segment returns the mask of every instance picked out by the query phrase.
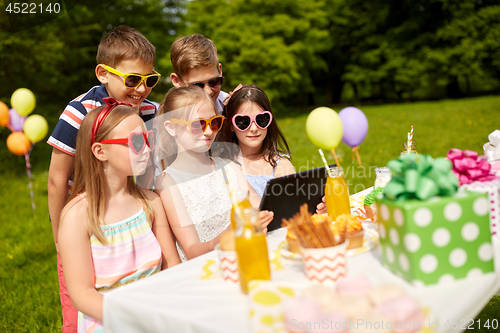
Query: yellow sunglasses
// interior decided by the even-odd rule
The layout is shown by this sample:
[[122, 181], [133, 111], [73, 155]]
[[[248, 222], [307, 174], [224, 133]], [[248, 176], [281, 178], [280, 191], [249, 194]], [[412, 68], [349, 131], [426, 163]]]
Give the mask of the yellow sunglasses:
[[157, 72], [153, 70], [154, 74], [147, 75], [145, 76], [137, 74], [126, 74], [122, 73], [115, 69], [106, 65], [102, 64], [103, 67], [109, 72], [120, 76], [124, 79], [123, 82], [126, 87], [132, 89], [137, 88], [144, 80], [146, 88], [151, 88], [155, 87], [158, 83], [161, 76], [162, 75]]

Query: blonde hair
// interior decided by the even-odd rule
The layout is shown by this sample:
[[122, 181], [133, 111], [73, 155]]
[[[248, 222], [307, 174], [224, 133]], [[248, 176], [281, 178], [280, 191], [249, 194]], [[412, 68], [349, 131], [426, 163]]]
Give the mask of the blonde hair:
[[179, 38], [172, 44], [170, 56], [174, 72], [181, 77], [187, 74], [190, 69], [208, 66], [213, 66], [218, 69], [219, 59], [218, 60], [217, 50], [214, 44], [211, 40], [200, 34], [192, 34], [194, 35], [184, 36]]
[[[77, 137], [75, 160], [75, 174], [73, 187], [69, 201], [70, 201], [78, 195], [85, 192], [88, 205], [87, 210], [87, 225], [90, 233], [95, 235], [102, 244], [107, 244], [107, 241], [102, 231], [101, 226], [104, 221], [105, 200], [107, 184], [107, 180], [104, 173], [102, 162], [96, 158], [92, 151], [91, 134], [94, 121], [100, 112], [105, 106], [104, 105], [89, 112], [84, 118], [81, 124]], [[135, 110], [131, 107], [123, 105], [118, 105], [111, 110], [97, 132], [94, 141], [99, 142], [107, 138], [110, 132], [122, 121], [129, 116], [137, 114]], [[127, 176], [127, 188], [131, 195], [139, 200], [143, 207], [149, 221], [154, 221], [154, 213], [152, 205], [134, 182], [133, 176]]]
[[121, 62], [125, 60], [131, 60], [140, 59], [146, 64], [154, 64], [156, 59], [155, 48], [140, 32], [130, 27], [121, 25], [109, 31], [102, 39], [98, 47], [97, 57], [96, 55], [97, 64], [104, 64], [112, 67], [116, 67]]
[[[158, 112], [157, 119], [161, 119], [157, 125], [158, 147], [160, 156], [165, 156], [164, 162], [162, 158], [162, 167], [165, 168], [165, 165], [169, 165], [177, 158], [177, 145], [175, 139], [166, 131], [164, 124], [165, 120], [172, 119], [176, 119], [189, 120], [191, 112], [197, 103], [204, 100], [212, 105], [214, 110], [214, 114], [217, 115], [215, 103], [200, 87], [194, 86], [185, 86], [187, 87], [172, 88], [167, 92], [164, 99], [160, 105]], [[164, 115], [163, 118], [159, 116]]]

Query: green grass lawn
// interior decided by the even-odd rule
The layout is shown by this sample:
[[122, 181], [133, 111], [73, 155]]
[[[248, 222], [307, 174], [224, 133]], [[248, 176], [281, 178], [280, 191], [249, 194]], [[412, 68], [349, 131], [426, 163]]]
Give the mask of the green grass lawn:
[[[0, 131], [0, 160], [0, 199], [2, 203], [0, 213], [0, 317], [0, 332], [59, 332], [61, 324], [55, 249], [53, 243], [47, 205], [47, 179], [51, 148], [43, 142], [35, 145], [32, 155], [36, 212], [32, 211], [24, 158], [18, 158], [8, 152], [5, 143], [7, 130]], [[435, 157], [445, 156], [450, 148], [470, 149], [482, 153], [482, 145], [488, 141], [488, 134], [500, 127], [498, 120], [500, 113], [500, 96], [469, 99], [359, 107], [367, 115], [370, 125], [369, 132], [359, 151], [365, 170], [352, 161], [350, 148], [343, 143], [336, 149], [352, 194], [373, 185], [375, 176], [372, 170], [376, 167], [385, 166], [389, 160], [397, 157], [402, 150], [410, 126], [414, 125], [414, 139], [417, 143], [417, 152]], [[292, 151], [292, 161], [297, 171], [322, 166], [317, 148], [307, 139], [304, 128], [309, 109], [280, 110], [277, 117]], [[500, 310], [500, 298], [494, 297], [477, 317], [483, 322], [497, 317]], [[324, 152], [331, 164], [335, 161], [329, 152]], [[478, 332], [495, 332], [484, 329]], [[55, 123], [51, 123], [52, 130]]]

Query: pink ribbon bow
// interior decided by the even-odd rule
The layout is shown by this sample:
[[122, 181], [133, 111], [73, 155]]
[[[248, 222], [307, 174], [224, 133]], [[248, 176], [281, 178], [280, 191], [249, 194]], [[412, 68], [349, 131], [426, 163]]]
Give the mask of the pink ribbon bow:
[[455, 148], [449, 150], [447, 157], [453, 164], [453, 171], [459, 180], [460, 185], [468, 184], [477, 181], [483, 182], [492, 180], [496, 178], [495, 175], [490, 173], [491, 166], [485, 158], [474, 151], [455, 149]]

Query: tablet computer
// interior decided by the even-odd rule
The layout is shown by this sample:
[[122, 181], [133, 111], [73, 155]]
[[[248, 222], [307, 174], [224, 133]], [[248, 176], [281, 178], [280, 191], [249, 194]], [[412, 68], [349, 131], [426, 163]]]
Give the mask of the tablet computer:
[[[274, 218], [268, 226], [268, 232], [280, 228], [283, 218], [288, 219], [298, 212], [302, 204], [307, 203], [309, 212], [313, 215], [316, 211], [316, 207], [322, 200], [327, 177], [326, 172], [326, 168], [324, 166], [317, 168], [303, 171], [289, 175], [272, 179], [268, 181], [260, 204], [260, 210], [268, 210], [274, 212]], [[336, 167], [335, 163], [329, 167]]]

